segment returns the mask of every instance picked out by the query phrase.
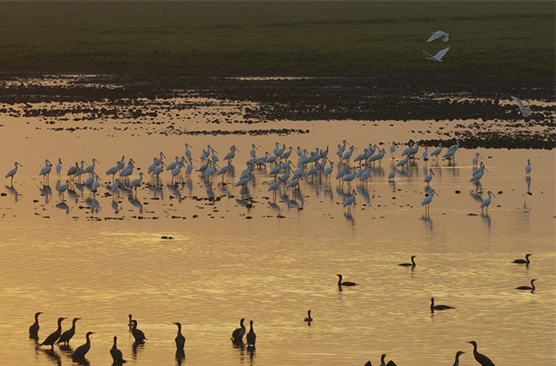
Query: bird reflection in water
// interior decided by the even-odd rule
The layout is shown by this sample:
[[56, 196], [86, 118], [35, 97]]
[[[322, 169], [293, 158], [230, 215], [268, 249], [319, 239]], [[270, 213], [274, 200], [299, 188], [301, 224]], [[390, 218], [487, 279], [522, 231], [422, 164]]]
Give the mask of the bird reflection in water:
[[481, 213], [481, 217], [483, 222], [484, 222], [490, 231], [491, 228], [491, 217], [487, 214], [489, 213]]
[[61, 366], [62, 364], [61, 356], [53, 349], [40, 349], [40, 351], [44, 352], [44, 353], [51, 362], [56, 365]]
[[430, 217], [430, 214], [426, 214], [428, 215], [423, 215], [421, 218], [422, 222], [424, 223], [426, 228], [432, 233], [433, 229], [433, 221]]
[[13, 195], [16, 203], [18, 200], [18, 196], [19, 196], [18, 192], [15, 188], [6, 185], [5, 187], [9, 193]]
[[100, 209], [100, 206], [99, 201], [93, 198], [87, 198], [86, 200], [85, 198], [85, 202], [91, 209], [91, 214], [96, 213], [98, 213]]
[[532, 192], [530, 191], [531, 185], [531, 177], [529, 176], [528, 175], [525, 179], [525, 181], [527, 185], [527, 193], [528, 195], [532, 195]]
[[45, 197], [45, 203], [49, 203], [52, 193], [51, 187], [48, 185], [46, 185], [41, 188], [39, 188], [40, 194], [41, 195]]
[[69, 355], [70, 357], [74, 352], [73, 348], [69, 345], [70, 344], [66, 345], [64, 344], [59, 346], [60, 350]]
[[349, 223], [353, 226], [355, 226], [355, 221], [351, 212], [352, 211], [346, 211], [348, 212], [344, 212], [344, 216]]
[[133, 195], [129, 195], [128, 197], [128, 201], [135, 207], [139, 209], [139, 213], [143, 213], [143, 207], [142, 203], [133, 197]]
[[117, 201], [113, 200], [111, 204], [112, 209], [113, 209], [116, 214], [119, 213], [120, 207], [119, 208], [119, 203]]
[[179, 366], [183, 365], [182, 364], [185, 360], [185, 353], [184, 349], [177, 349], [175, 354], [176, 364]]
[[134, 342], [132, 345], [132, 358], [136, 360], [137, 356], [138, 352], [139, 352], [144, 349], [145, 345], [145, 343]]

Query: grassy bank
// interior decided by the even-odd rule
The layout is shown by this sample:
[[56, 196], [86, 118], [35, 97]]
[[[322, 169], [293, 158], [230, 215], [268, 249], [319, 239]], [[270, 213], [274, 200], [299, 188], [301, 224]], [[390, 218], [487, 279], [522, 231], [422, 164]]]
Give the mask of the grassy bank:
[[[434, 75], [481, 80], [493, 80], [539, 82], [554, 82], [555, 58], [555, 6], [553, 2], [510, 2], [0, 2], [0, 72], [107, 73], [135, 73], [224, 76], [278, 75], [331, 76], [366, 76], [394, 74]], [[451, 48], [442, 64], [426, 61], [422, 49], [434, 54], [449, 44]], [[449, 42], [425, 43], [428, 36], [435, 30], [443, 30], [454, 36]]]

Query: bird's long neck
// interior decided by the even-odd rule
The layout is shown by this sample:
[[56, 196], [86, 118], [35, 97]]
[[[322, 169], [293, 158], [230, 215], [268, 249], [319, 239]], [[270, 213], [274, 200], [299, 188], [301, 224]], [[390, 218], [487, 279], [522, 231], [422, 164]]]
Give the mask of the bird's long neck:
[[532, 291], [536, 290], [535, 289], [534, 281], [532, 279], [531, 283]]
[[117, 347], [117, 338], [114, 338], [113, 347], [113, 349], [116, 349]]
[[88, 332], [86, 335], [86, 344], [89, 345], [90, 345], [90, 335]]

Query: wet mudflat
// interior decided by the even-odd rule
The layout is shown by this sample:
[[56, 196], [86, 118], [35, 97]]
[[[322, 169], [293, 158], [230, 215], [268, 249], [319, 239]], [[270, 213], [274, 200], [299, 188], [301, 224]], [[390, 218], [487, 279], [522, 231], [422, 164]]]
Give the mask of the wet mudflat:
[[[5, 179], [0, 194], [2, 299], [4, 304], [0, 348], [5, 359], [24, 365], [72, 364], [69, 350], [55, 346], [53, 353], [27, 339], [34, 312], [42, 310], [40, 340], [55, 329], [57, 317], [80, 317], [71, 350], [84, 343], [86, 331], [94, 331], [88, 364], [109, 364], [113, 335], [130, 364], [151, 365], [188, 363], [198, 365], [229, 364], [291, 365], [304, 364], [363, 365], [369, 358], [376, 365], [382, 353], [400, 365], [450, 364], [458, 350], [465, 351], [460, 364], [473, 365], [471, 339], [498, 365], [554, 364], [555, 298], [554, 231], [554, 150], [473, 148], [462, 142], [454, 161], [433, 158], [423, 159], [423, 146], [389, 183], [388, 177], [409, 141], [444, 139], [444, 150], [456, 140], [457, 132], [482, 121], [462, 118], [459, 128], [448, 120], [335, 120], [273, 121], [252, 117], [252, 111], [262, 110], [261, 103], [182, 95], [167, 99], [137, 99], [117, 118], [108, 118], [102, 103], [61, 116], [23, 115], [24, 111], [64, 109], [53, 103], [1, 106], [14, 109], [1, 117], [3, 170], [6, 174], [16, 160], [22, 165], [12, 181]], [[338, 182], [336, 165], [329, 179], [320, 174], [301, 179], [298, 192], [282, 187], [275, 193], [267, 191], [274, 181], [271, 164], [255, 169], [244, 190], [236, 186], [254, 143], [257, 157], [272, 155], [277, 146], [293, 147], [291, 162], [298, 167], [297, 146], [310, 152], [328, 149], [328, 158], [336, 164], [341, 159], [335, 154], [344, 139], [357, 148], [349, 164], [358, 167], [352, 160], [372, 143], [387, 153], [370, 167], [367, 181]], [[140, 177], [162, 152], [166, 165], [185, 155], [185, 143], [191, 145], [194, 169], [190, 175], [163, 170], [157, 183], [147, 176], [135, 192], [124, 188], [114, 194], [105, 187], [113, 182], [105, 172], [124, 156], [136, 162], [130, 182]], [[60, 182], [65, 183], [68, 168], [83, 160], [85, 168], [95, 159], [101, 187], [94, 193], [76, 182], [60, 197], [54, 170], [59, 157], [63, 164]], [[226, 175], [207, 178], [199, 172], [201, 154], [210, 145], [217, 153], [220, 169], [232, 144], [240, 149]], [[257, 337], [256, 351], [234, 347], [229, 338], [241, 319], [253, 320]], [[126, 324], [131, 313], [149, 340], [137, 348]], [[470, 182], [473, 158], [478, 151], [487, 169], [478, 186]], [[175, 359], [176, 321], [182, 322], [186, 340], [185, 359]], [[427, 214], [422, 204], [428, 184], [423, 181], [431, 168], [435, 174], [429, 185], [437, 192]], [[47, 184], [38, 176], [46, 158], [54, 165]], [[430, 298], [456, 308], [430, 313]], [[338, 290], [336, 273], [359, 285]], [[486, 214], [479, 206], [490, 190], [494, 196]], [[514, 289], [537, 278], [535, 292]], [[531, 252], [531, 265], [511, 263]], [[408, 261], [416, 254], [415, 269], [397, 266]], [[310, 326], [302, 320], [310, 308], [314, 319]], [[400, 143], [392, 158], [389, 149], [392, 140]], [[528, 158], [532, 164], [531, 178], [524, 175]], [[343, 207], [355, 190], [355, 206]]]

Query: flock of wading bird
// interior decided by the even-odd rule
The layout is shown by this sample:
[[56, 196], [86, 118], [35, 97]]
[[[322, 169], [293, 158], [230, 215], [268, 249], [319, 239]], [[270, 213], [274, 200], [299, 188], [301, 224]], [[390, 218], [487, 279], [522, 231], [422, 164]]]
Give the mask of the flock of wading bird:
[[[58, 318], [56, 330], [39, 343], [39, 317], [43, 312], [37, 312], [34, 317], [35, 321], [29, 328], [29, 338], [35, 340], [38, 346], [50, 346], [52, 351], [56, 343], [70, 352], [69, 343], [76, 332], [76, 322], [81, 318], [74, 318], [70, 329], [62, 332], [62, 321], [68, 318], [62, 317]], [[246, 346], [248, 351], [255, 351], [256, 336], [253, 326], [253, 320], [250, 320], [250, 329], [246, 333], [245, 318], [241, 318], [239, 327], [232, 331], [231, 340], [234, 345], [242, 348]], [[85, 334], [86, 343], [81, 345], [71, 352], [72, 361], [87, 365], [88, 362], [85, 357], [91, 347], [90, 337], [94, 332], [89, 331]], [[185, 345], [186, 339], [181, 330], [182, 326], [180, 322], [173, 322], [177, 327], [177, 334], [175, 338], [176, 350], [175, 356], [179, 365], [185, 357]], [[133, 351], [139, 345], [144, 343], [147, 339], [143, 331], [137, 328], [138, 323], [130, 313], [128, 326], [134, 338]], [[115, 366], [126, 362], [121, 351], [117, 347], [117, 336], [113, 336], [113, 347], [109, 351]], [[469, 341], [473, 346], [474, 359], [483, 366], [494, 366], [493, 362], [486, 356], [477, 351], [477, 342]], [[431, 298], [430, 312], [454, 309], [456, 307], [435, 304], [435, 299]], [[342, 274], [338, 274], [338, 287], [341, 292], [343, 287], [357, 286], [356, 282], [344, 281]], [[413, 270], [416, 266], [415, 256], [411, 256], [411, 263], [399, 263], [400, 267], [409, 267]], [[516, 259], [512, 263], [530, 265], [530, 254], [526, 254], [525, 259]], [[520, 290], [529, 290], [533, 293], [535, 289], [534, 283], [537, 279], [531, 279], [531, 286], [521, 286], [515, 289]], [[385, 364], [385, 354], [381, 355], [381, 366], [397, 366], [392, 360]], [[310, 309], [304, 320], [310, 326], [314, 320]], [[455, 356], [454, 366], [459, 366], [459, 358], [466, 352], [458, 351]], [[372, 366], [370, 360], [363, 366]]]
[[[342, 144], [338, 144], [337, 155], [339, 159], [335, 163], [329, 158], [329, 147], [322, 149], [318, 148], [310, 152], [298, 146], [294, 154], [294, 148], [276, 142], [272, 155], [268, 151], [257, 157], [259, 148], [253, 143], [250, 152], [250, 158], [234, 186], [239, 187], [243, 198], [250, 195], [248, 184], [255, 181], [254, 173], [256, 169], [267, 169], [267, 175], [275, 180], [269, 184], [268, 192], [272, 192], [275, 201], [277, 192], [287, 192], [291, 188], [292, 194], [300, 190], [300, 180], [319, 179], [331, 180], [336, 166], [335, 178], [344, 191], [347, 186], [343, 204], [349, 215], [356, 202], [356, 190], [351, 186], [353, 182], [358, 182], [362, 187], [368, 184], [374, 168], [387, 155], [386, 149], [372, 143], [359, 154], [355, 156], [356, 147], [343, 140]], [[131, 158], [126, 162], [124, 156], [105, 172], [112, 182], [105, 185], [107, 195], [111, 195], [118, 211], [116, 198], [122, 192], [127, 193], [130, 199], [137, 199], [137, 189], [146, 183], [149, 187], [162, 187], [160, 174], [167, 171], [171, 176], [171, 184], [167, 184], [181, 200], [181, 194], [177, 188], [179, 184], [191, 179], [194, 170], [191, 146], [185, 142], [185, 154], [181, 158], [176, 156], [174, 161], [167, 164], [164, 160], [165, 156], [163, 152], [153, 158], [153, 163], [147, 168], [147, 176], [140, 170], [138, 178], [130, 180], [135, 168], [135, 161]], [[95, 196], [101, 186], [100, 178], [95, 170], [99, 161], [93, 158], [90, 165], [85, 165], [85, 161], [77, 162], [68, 169], [65, 183], [61, 183], [62, 161], [60, 157], [55, 170], [57, 177], [56, 188], [61, 200], [58, 205], [65, 204], [64, 193], [69, 190], [75, 194], [75, 190], [83, 191], [87, 188], [90, 197], [85, 201], [94, 209], [100, 206]], [[218, 167], [220, 160], [215, 149], [209, 143], [200, 156], [200, 166], [196, 170], [209, 188], [217, 177], [222, 177], [221, 185], [227, 185], [224, 178], [233, 171], [233, 160], [239, 150], [234, 144], [222, 160], [226, 163]], [[394, 165], [388, 175], [388, 181], [393, 182], [397, 173], [404, 170], [415, 158], [420, 149], [419, 143], [410, 140], [401, 154], [401, 159]], [[442, 143], [431, 152], [426, 145], [422, 153], [423, 160], [444, 158], [451, 165], [460, 146], [460, 140], [443, 151]], [[473, 168], [470, 180], [474, 185], [477, 194], [483, 193], [480, 181], [487, 169], [478, 152], [472, 160]], [[431, 166], [423, 181], [427, 184], [425, 188], [425, 196], [421, 203], [425, 210], [425, 216], [430, 216], [430, 206], [434, 196], [439, 194], [430, 186], [435, 174]], [[49, 178], [53, 164], [46, 158], [45, 166], [40, 169], [39, 176], [43, 178], [43, 188], [49, 187]], [[489, 189], [487, 198], [482, 200], [480, 207], [482, 212], [488, 214], [488, 208], [495, 196]], [[20, 164], [16, 161], [15, 166], [5, 177], [11, 179], [11, 185]], [[389, 149], [392, 160], [400, 144], [393, 141]], [[529, 159], [525, 171], [526, 179], [530, 186], [531, 164]], [[297, 154], [297, 163], [292, 161]], [[143, 179], [151, 177], [148, 183]]]

